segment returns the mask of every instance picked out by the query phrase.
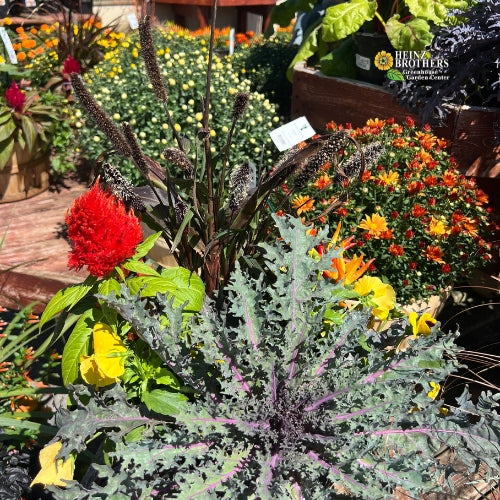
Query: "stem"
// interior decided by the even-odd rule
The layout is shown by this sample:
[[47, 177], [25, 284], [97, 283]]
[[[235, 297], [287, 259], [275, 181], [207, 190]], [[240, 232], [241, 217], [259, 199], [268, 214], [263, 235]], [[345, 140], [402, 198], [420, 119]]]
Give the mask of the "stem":
[[377, 17], [377, 18], [382, 25], [385, 31], [386, 27], [386, 24], [379, 12], [377, 12], [379, 11], [375, 12], [375, 17]]

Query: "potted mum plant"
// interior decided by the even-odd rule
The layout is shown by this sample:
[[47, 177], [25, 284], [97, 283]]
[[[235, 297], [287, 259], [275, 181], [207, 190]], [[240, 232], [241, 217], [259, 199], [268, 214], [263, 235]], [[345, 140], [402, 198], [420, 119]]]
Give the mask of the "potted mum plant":
[[[483, 267], [492, 260], [492, 249], [488, 239], [494, 224], [490, 218], [487, 195], [477, 187], [474, 179], [467, 178], [459, 172], [447, 149], [448, 143], [432, 134], [430, 127], [417, 128], [413, 120], [409, 118], [400, 124], [391, 119], [384, 120], [376, 119], [368, 120], [364, 127], [356, 128], [329, 123], [327, 128], [334, 131], [345, 130], [362, 145], [376, 144], [383, 147], [383, 152], [374, 162], [366, 161], [367, 168], [363, 171], [359, 163], [353, 162], [353, 150], [351, 146], [345, 148], [338, 156], [338, 166], [333, 162], [327, 163], [311, 181], [292, 198], [292, 207], [306, 220], [321, 223], [342, 221], [341, 237], [351, 237], [357, 252], [374, 259], [367, 273], [375, 273], [393, 286], [400, 301], [405, 304], [416, 302], [444, 292], [450, 286], [465, 279], [472, 271]], [[326, 215], [327, 208], [335, 200], [343, 202]], [[339, 198], [347, 186], [351, 186], [347, 200]], [[355, 177], [361, 178], [357, 185]]]
[[48, 104], [50, 96], [34, 90], [26, 92], [20, 89], [16, 82], [12, 83], [0, 100], [0, 202], [14, 201], [32, 196], [48, 188], [49, 184], [50, 156], [49, 158], [51, 141], [58, 122], [61, 118], [56, 103], [52, 102]]

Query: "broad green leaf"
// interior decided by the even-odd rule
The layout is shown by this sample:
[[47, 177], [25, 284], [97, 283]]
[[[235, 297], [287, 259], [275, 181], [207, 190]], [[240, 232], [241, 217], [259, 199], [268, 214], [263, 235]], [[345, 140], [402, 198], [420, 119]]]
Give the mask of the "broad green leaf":
[[107, 295], [112, 291], [119, 293], [120, 289], [120, 285], [118, 281], [114, 278], [110, 278], [110, 279], [103, 280], [98, 286], [98, 293], [102, 295]]
[[186, 405], [188, 399], [184, 394], [177, 392], [171, 392], [159, 389], [154, 389], [152, 390], [143, 392], [141, 398], [149, 410], [165, 415], [172, 415], [179, 414]]
[[2, 142], [8, 139], [13, 140], [12, 136], [16, 128], [16, 124], [13, 119], [10, 120], [5, 123], [4, 122], [0, 128], [0, 142]]
[[93, 326], [96, 321], [95, 315], [99, 311], [92, 309], [87, 311], [80, 317], [73, 330], [64, 347], [61, 366], [63, 382], [66, 385], [73, 383], [79, 378], [80, 357], [87, 353], [89, 340], [93, 330]]
[[34, 123], [31, 118], [23, 115], [21, 117], [21, 125], [26, 142], [28, 152], [33, 152], [37, 140], [38, 132]]
[[[14, 150], [14, 138], [10, 137], [2, 142], [0, 142], [0, 171], [7, 164], [10, 159], [12, 155], [12, 151]], [[0, 129], [1, 130], [3, 126]]]
[[166, 368], [158, 368], [155, 372], [154, 382], [158, 384], [166, 385], [179, 390], [180, 386], [176, 376]]
[[333, 76], [353, 78], [356, 78], [355, 57], [355, 47], [353, 37], [349, 37], [345, 40], [344, 40], [340, 47], [332, 51], [321, 59], [321, 71], [328, 76]]
[[160, 274], [156, 271], [149, 265], [143, 262], [135, 260], [127, 260], [123, 265], [124, 268], [135, 273], [150, 276], [160, 276]]
[[[448, 8], [445, 1], [437, 0], [405, 0], [412, 15], [416, 17], [432, 21], [438, 25], [444, 25], [448, 16]], [[452, 2], [456, 4], [466, 4], [466, 2]]]
[[73, 307], [78, 302], [88, 294], [95, 284], [98, 279], [89, 275], [83, 283], [67, 287], [57, 292], [47, 305], [40, 319], [39, 328], [41, 329], [44, 324], [64, 309]]
[[315, 0], [287, 0], [276, 5], [271, 12], [269, 27], [264, 36], [269, 36], [273, 34], [273, 24], [278, 24], [282, 27], [288, 27], [295, 16], [297, 12], [309, 12], [315, 5]]
[[433, 37], [428, 23], [423, 19], [414, 19], [406, 23], [399, 23], [399, 16], [395, 15], [386, 24], [386, 33], [391, 43], [396, 50], [416, 51], [425, 49], [431, 42]]
[[303, 61], [305, 61], [315, 54], [318, 48], [317, 36], [320, 28], [318, 25], [305, 39], [301, 45], [297, 53], [290, 64], [288, 68], [286, 73], [288, 80], [293, 81], [293, 69], [296, 63]]
[[136, 252], [132, 258], [137, 260], [145, 256], [154, 245], [161, 235], [160, 231], [149, 236], [142, 242], [136, 247]]
[[328, 42], [332, 42], [344, 39], [349, 35], [358, 31], [365, 22], [373, 19], [377, 10], [377, 0], [352, 0], [349, 2], [341, 3], [333, 6], [326, 9], [325, 16], [323, 22], [322, 34], [324, 40]]
[[190, 301], [187, 310], [192, 311], [199, 311], [202, 307], [204, 295], [204, 286], [202, 281], [197, 275], [182, 267], [163, 269], [160, 277], [152, 276], [143, 276], [132, 278], [127, 281], [127, 285], [133, 294], [137, 294], [143, 287], [145, 287], [141, 292], [142, 297], [153, 296], [159, 293], [174, 297], [174, 307], [178, 307], [185, 302]]

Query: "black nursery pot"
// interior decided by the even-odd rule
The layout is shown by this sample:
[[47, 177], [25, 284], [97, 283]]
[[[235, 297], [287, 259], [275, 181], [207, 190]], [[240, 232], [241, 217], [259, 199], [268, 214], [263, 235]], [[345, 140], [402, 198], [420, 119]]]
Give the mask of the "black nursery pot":
[[374, 63], [375, 56], [381, 51], [389, 52], [394, 56], [394, 49], [385, 34], [371, 33], [366, 33], [358, 32], [353, 35], [355, 45], [356, 71], [356, 78], [359, 80], [379, 85], [383, 84], [387, 70], [381, 70], [376, 67]]

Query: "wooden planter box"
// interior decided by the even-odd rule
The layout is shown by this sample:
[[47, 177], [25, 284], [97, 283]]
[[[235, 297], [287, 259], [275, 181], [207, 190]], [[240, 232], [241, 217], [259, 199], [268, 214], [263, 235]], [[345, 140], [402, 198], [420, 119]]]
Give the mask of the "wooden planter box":
[[4, 168], [0, 170], [0, 203], [19, 201], [36, 195], [48, 189], [49, 185], [50, 157], [48, 153], [43, 154], [37, 153], [31, 155], [15, 144], [13, 153], [9, 162]]
[[[320, 71], [308, 68], [299, 63], [294, 69], [292, 99], [292, 117], [305, 116], [316, 130], [324, 130], [326, 123], [332, 120], [339, 124], [349, 122], [356, 127], [364, 125], [367, 119], [374, 118], [386, 119], [392, 117], [399, 122], [403, 122], [406, 116], [410, 116], [418, 123], [417, 116], [409, 112], [395, 101], [390, 93], [380, 86], [351, 79], [324, 76]], [[500, 178], [500, 146], [498, 138], [500, 134], [500, 110], [496, 108], [485, 108], [462, 106], [453, 110], [448, 119], [447, 126], [440, 128], [434, 127], [434, 133], [452, 141], [451, 152], [456, 159], [461, 172], [470, 175], [494, 178]]]

